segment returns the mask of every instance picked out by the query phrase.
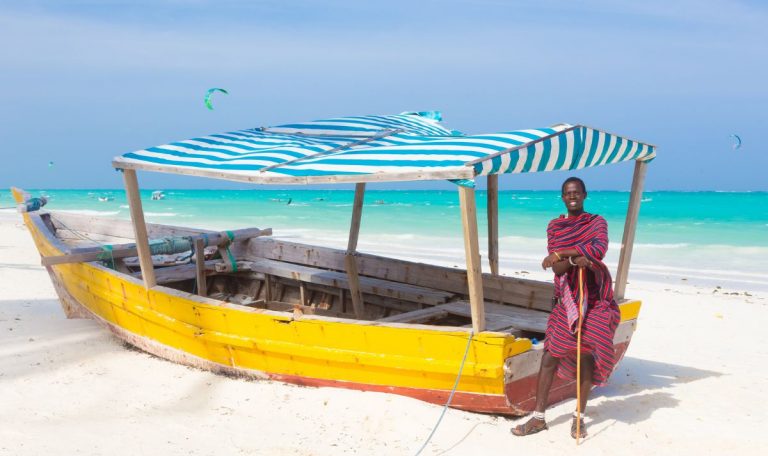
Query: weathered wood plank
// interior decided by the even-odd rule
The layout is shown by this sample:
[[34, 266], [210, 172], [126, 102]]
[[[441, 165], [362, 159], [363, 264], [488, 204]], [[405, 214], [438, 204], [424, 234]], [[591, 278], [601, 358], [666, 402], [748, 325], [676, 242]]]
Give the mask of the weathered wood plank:
[[[463, 270], [366, 254], [358, 253], [356, 258], [359, 272], [362, 276], [367, 276], [465, 295], [468, 295], [466, 274]], [[258, 238], [248, 244], [247, 249], [241, 256], [249, 259], [261, 257], [327, 269], [345, 271], [345, 254], [343, 250], [308, 245], [272, 239]], [[551, 311], [552, 283], [512, 277], [483, 274], [484, 296], [489, 300], [506, 302], [540, 310]]]
[[[91, 235], [96, 235], [129, 239], [134, 240], [134, 233], [130, 220], [126, 220], [53, 211], [49, 211], [52, 223], [58, 231], [74, 231]], [[191, 236], [212, 231], [195, 228], [147, 223], [146, 226], [149, 237], [179, 236]]]
[[[339, 272], [265, 259], [258, 259], [247, 262], [242, 262], [242, 267], [267, 274], [312, 283], [320, 284], [338, 288], [349, 289], [349, 283], [346, 274]], [[360, 277], [360, 288], [363, 293], [372, 294], [431, 305], [441, 304], [453, 297], [452, 293], [367, 277]]]
[[[138, 250], [136, 244], [124, 244], [122, 245], [112, 245], [111, 250], [107, 251], [100, 247], [93, 247], [74, 249], [71, 253], [58, 256], [42, 257], [42, 265], [54, 265], [59, 264], [96, 261], [105, 257], [114, 258], [116, 259], [137, 256]], [[249, 228], [247, 229], [229, 231], [235, 236], [235, 242], [249, 239], [260, 236], [267, 236], [272, 234], [272, 229], [268, 229]], [[197, 239], [205, 239], [208, 245], [223, 245], [230, 242], [228, 237], [225, 232], [213, 232], [209, 234], [203, 234], [192, 236], [193, 241]]]
[[125, 188], [130, 210], [134, 231], [136, 243], [136, 247], [139, 257], [143, 281], [146, 288], [150, 288], [155, 287], [156, 283], [148, 241], [148, 236], [141, 202], [139, 194], [138, 182], [135, 170], [124, 170], [123, 175]]
[[[428, 180], [463, 179], [474, 179], [474, 171], [472, 167], [455, 167], [450, 169], [425, 169], [418, 171], [408, 171], [396, 173], [384, 173], [311, 176], [252, 175], [235, 174], [217, 171], [213, 171], [196, 168], [175, 168], [173, 173], [178, 174], [198, 176], [241, 182], [272, 184], [292, 184], [299, 185], [328, 183], [390, 182]], [[113, 168], [127, 170], [141, 170], [163, 172], [169, 172], [166, 166], [147, 163], [132, 163], [112, 161]]]
[[355, 255], [358, 240], [361, 221], [365, 190], [365, 183], [357, 183], [355, 189], [354, 202], [347, 250], [345, 256], [345, 269], [347, 273], [351, 298], [355, 315], [360, 319], [364, 314], [364, 305], [362, 293], [360, 286], [359, 275]]
[[381, 318], [375, 321], [384, 322], [417, 323], [422, 323], [448, 316], [449, 312], [440, 305], [438, 306], [416, 310], [409, 312], [402, 313], [384, 318]]
[[487, 176], [487, 212], [488, 234], [488, 258], [491, 274], [495, 276], [499, 275], [498, 231], [498, 174], [491, 174]]
[[647, 162], [641, 161], [636, 161], [634, 171], [629, 203], [625, 222], [621, 248], [615, 284], [614, 295], [617, 300], [623, 298], [625, 292], [635, 236], [645, 177], [647, 169]]
[[[494, 326], [498, 328], [511, 327], [523, 330], [545, 333], [549, 313], [545, 312], [487, 302], [485, 303], [486, 319], [489, 321], [495, 321]], [[452, 314], [467, 317], [471, 317], [471, 309], [469, 303], [465, 301], [456, 301], [440, 306]]]
[[340, 318], [348, 318], [351, 316], [334, 311], [297, 304], [276, 301], [273, 301], [265, 303], [264, 308], [269, 310], [293, 312], [295, 317], [299, 317], [305, 315], [316, 315]]
[[202, 296], [207, 296], [207, 280], [205, 272], [205, 254], [204, 252], [205, 242], [202, 238], [194, 239], [195, 263], [196, 279], [198, 294]]
[[485, 320], [482, 279], [478, 240], [475, 195], [474, 189], [458, 185], [466, 260], [467, 280], [469, 292], [473, 330], [476, 334], [485, 330]]

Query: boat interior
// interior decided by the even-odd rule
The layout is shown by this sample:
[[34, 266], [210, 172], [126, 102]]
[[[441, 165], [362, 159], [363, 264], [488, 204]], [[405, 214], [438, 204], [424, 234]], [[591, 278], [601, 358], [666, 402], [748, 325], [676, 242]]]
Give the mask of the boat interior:
[[[348, 254], [343, 250], [285, 241], [273, 238], [270, 230], [239, 230], [222, 246], [212, 246], [175, 253], [152, 256], [157, 285], [237, 305], [303, 315], [310, 315], [393, 324], [410, 324], [429, 325], [439, 329], [471, 328], [471, 315], [465, 270], [388, 258], [356, 252], [352, 254], [358, 273], [354, 279], [362, 295], [363, 306], [354, 306], [347, 269]], [[137, 254], [121, 257], [117, 253], [134, 245], [134, 232], [130, 221], [51, 211], [38, 213], [42, 222], [68, 256], [75, 256], [79, 253], [100, 252], [98, 262], [121, 273], [142, 278]], [[517, 336], [542, 339], [551, 307], [553, 284], [499, 275], [483, 274], [486, 330], [502, 332]], [[149, 240], [205, 237], [223, 234], [218, 232], [158, 224], [147, 224]]]

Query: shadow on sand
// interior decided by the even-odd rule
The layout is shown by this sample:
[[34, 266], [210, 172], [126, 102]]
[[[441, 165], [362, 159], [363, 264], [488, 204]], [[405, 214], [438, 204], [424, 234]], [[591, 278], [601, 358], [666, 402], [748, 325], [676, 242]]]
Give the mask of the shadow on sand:
[[[671, 392], [658, 390], [673, 389], [682, 385], [707, 378], [723, 376], [720, 372], [705, 370], [692, 367], [665, 363], [629, 357], [625, 357], [605, 387], [595, 389], [591, 394], [588, 412], [591, 420], [590, 428], [607, 421], [613, 422], [587, 437], [594, 437], [617, 423], [635, 424], [648, 420], [656, 410], [675, 407], [680, 403]], [[571, 421], [571, 415], [563, 415], [549, 421], [551, 426]], [[575, 400], [571, 399], [575, 405]]]

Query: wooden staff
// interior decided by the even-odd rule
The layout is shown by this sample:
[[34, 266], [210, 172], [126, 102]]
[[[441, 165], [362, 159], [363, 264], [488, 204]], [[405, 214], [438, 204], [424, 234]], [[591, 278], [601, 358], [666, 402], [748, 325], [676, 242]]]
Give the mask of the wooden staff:
[[577, 412], [576, 435], [576, 444], [579, 445], [580, 434], [581, 410], [581, 340], [583, 317], [583, 312], [582, 312], [584, 297], [584, 289], [583, 272], [584, 268], [580, 267], [578, 271], [579, 287], [579, 317], [577, 329], [577, 358], [576, 365], [577, 401]]

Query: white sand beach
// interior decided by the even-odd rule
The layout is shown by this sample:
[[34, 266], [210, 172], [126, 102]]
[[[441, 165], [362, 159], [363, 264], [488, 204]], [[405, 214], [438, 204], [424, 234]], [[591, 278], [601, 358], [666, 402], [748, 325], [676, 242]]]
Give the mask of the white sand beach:
[[[4, 213], [0, 217], [0, 455], [131, 455], [142, 454], [183, 455], [334, 455], [339, 454], [412, 455], [419, 449], [439, 417], [442, 407], [399, 396], [328, 388], [305, 388], [274, 382], [235, 379], [177, 365], [127, 347], [91, 320], [65, 319], [45, 269], [40, 266], [38, 254], [18, 214]], [[768, 411], [764, 399], [768, 386], [768, 296], [763, 292], [720, 289], [676, 283], [643, 283], [631, 281], [626, 295], [644, 300], [638, 327], [627, 354], [607, 386], [594, 391], [588, 412], [589, 437], [577, 448], [569, 435], [572, 400], [548, 410], [549, 430], [526, 438], [513, 437], [509, 430], [516, 420], [450, 410], [423, 455], [505, 454], [559, 455], [577, 451], [592, 455], [639, 454], [766, 454], [768, 450]]]

